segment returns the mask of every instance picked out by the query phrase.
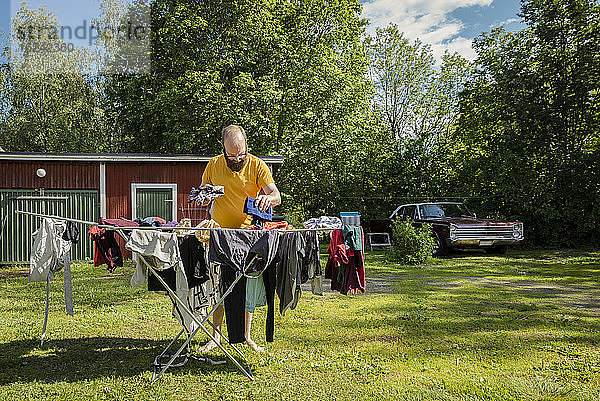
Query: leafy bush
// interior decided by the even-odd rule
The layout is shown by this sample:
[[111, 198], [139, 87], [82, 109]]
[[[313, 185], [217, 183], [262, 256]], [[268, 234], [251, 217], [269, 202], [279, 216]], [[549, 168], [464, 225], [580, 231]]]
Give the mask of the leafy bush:
[[419, 264], [424, 263], [427, 259], [431, 257], [435, 244], [432, 232], [432, 228], [430, 224], [425, 224], [421, 227], [414, 227], [411, 220], [396, 219], [392, 226], [392, 240], [391, 255], [394, 260], [407, 264]]

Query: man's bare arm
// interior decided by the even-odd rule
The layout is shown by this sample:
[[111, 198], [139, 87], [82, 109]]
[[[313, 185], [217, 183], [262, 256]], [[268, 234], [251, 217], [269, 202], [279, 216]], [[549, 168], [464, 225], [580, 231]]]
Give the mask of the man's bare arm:
[[255, 205], [262, 211], [266, 211], [269, 206], [276, 206], [281, 204], [281, 197], [280, 193], [274, 182], [263, 187], [262, 192], [263, 190], [264, 194], [262, 194], [257, 197]]

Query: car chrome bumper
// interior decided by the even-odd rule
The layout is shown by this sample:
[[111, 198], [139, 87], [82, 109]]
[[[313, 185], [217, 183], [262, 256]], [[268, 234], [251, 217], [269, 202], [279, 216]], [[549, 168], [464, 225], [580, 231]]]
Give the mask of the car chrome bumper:
[[458, 239], [454, 240], [448, 239], [447, 244], [451, 247], [479, 248], [480, 247], [484, 248], [489, 247], [508, 245], [516, 245], [520, 243], [523, 239], [490, 239], [484, 238], [482, 239]]

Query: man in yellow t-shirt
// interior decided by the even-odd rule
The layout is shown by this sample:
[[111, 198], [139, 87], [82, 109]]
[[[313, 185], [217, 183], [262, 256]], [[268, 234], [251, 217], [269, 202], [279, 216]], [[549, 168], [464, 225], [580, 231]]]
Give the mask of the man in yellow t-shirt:
[[[257, 157], [248, 153], [246, 134], [242, 127], [235, 125], [229, 125], [222, 130], [223, 154], [212, 158], [205, 169], [202, 178], [202, 183], [224, 186], [224, 195], [214, 200], [212, 218], [223, 228], [242, 228], [250, 225], [251, 217], [243, 213], [245, 199], [249, 196], [256, 199], [256, 206], [261, 211], [266, 211], [269, 206], [278, 206], [281, 202], [281, 197], [270, 172], [265, 162]], [[246, 342], [254, 351], [262, 351], [252, 340], [250, 336], [252, 313], [245, 311], [245, 336]], [[220, 305], [215, 311], [213, 317], [213, 323], [220, 330], [224, 314], [224, 308]], [[213, 341], [209, 341], [201, 350], [207, 351], [217, 346]], [[214, 332], [214, 337], [220, 341], [219, 333]]]

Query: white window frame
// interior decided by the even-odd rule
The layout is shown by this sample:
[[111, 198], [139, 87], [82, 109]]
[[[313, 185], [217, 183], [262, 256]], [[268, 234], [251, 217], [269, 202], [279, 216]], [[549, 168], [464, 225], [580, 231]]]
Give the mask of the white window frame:
[[100, 210], [100, 216], [106, 218], [107, 218], [106, 197], [106, 181], [105, 177], [106, 173], [106, 163], [101, 162], [99, 165], [99, 180], [100, 186], [99, 190]]
[[177, 221], [177, 184], [151, 183], [131, 183], [131, 195], [132, 215], [131, 219], [133, 220], [137, 218], [136, 211], [137, 206], [136, 197], [138, 188], [143, 189], [172, 189], [172, 221]]

